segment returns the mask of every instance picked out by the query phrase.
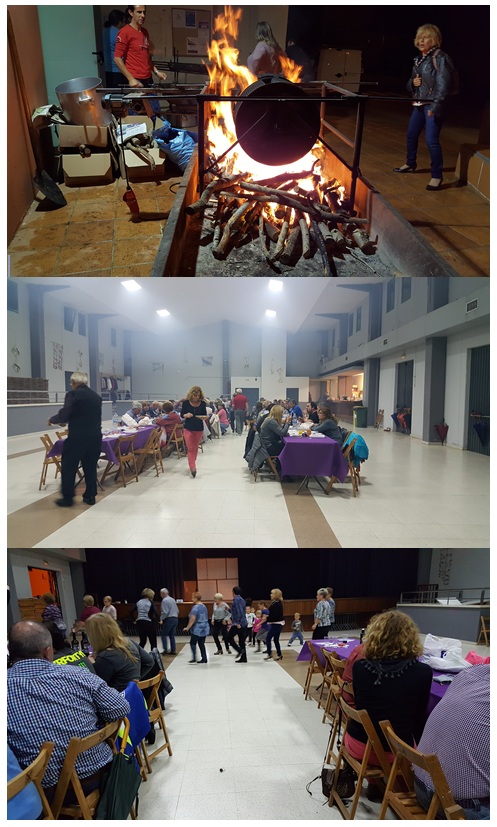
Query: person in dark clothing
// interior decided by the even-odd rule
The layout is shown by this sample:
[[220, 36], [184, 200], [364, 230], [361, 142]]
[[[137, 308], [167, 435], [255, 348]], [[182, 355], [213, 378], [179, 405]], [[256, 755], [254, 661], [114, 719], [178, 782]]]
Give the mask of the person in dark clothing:
[[308, 402], [306, 406], [307, 419], [315, 424], [319, 424], [319, 418], [317, 408], [317, 403], [313, 402]]
[[63, 632], [59, 629], [54, 621], [44, 621], [43, 625], [47, 628], [51, 635], [54, 652], [53, 659], [53, 664], [64, 666], [64, 665], [84, 668], [92, 673], [96, 673], [92, 663], [81, 649], [73, 649]]
[[[231, 608], [231, 613], [232, 623], [229, 634], [229, 640], [230, 646], [238, 653], [234, 663], [247, 662], [246, 648], [245, 644], [247, 632], [246, 606], [245, 601], [241, 595], [241, 590], [238, 585], [232, 589], [234, 598]], [[238, 637], [238, 645], [236, 642], [235, 637]]]
[[311, 58], [297, 41], [296, 39], [289, 39], [287, 43], [286, 52], [287, 56], [296, 64], [302, 67], [302, 71], [300, 76], [300, 80], [302, 83], [316, 81], [316, 74], [314, 62]]
[[317, 410], [319, 419], [319, 425], [312, 425], [311, 430], [324, 434], [342, 445], [345, 433], [338, 425], [329, 408], [320, 405]]
[[111, 687], [122, 693], [130, 681], [144, 680], [155, 676], [157, 672], [155, 661], [151, 653], [147, 652], [140, 646], [130, 639], [124, 636], [116, 621], [104, 613], [89, 617], [86, 626], [86, 630], [95, 658], [94, 669], [97, 675], [104, 680]]
[[62, 498], [56, 501], [57, 506], [68, 507], [73, 505], [76, 472], [80, 463], [82, 465], [86, 486], [82, 501], [89, 505], [94, 505], [97, 492], [97, 464], [100, 453], [102, 436], [101, 427], [102, 399], [98, 394], [88, 387], [88, 374], [76, 371], [70, 378], [71, 389], [66, 395], [63, 408], [48, 420], [48, 425], [67, 424], [69, 432], [63, 446], [61, 466], [61, 486]]
[[270, 628], [266, 639], [267, 655], [263, 660], [272, 660], [271, 644], [273, 640], [276, 650], [277, 656], [276, 660], [282, 660], [282, 655], [279, 640], [284, 623], [283, 610], [282, 593], [280, 589], [273, 589], [270, 594], [271, 598], [271, 602], [269, 608], [269, 614], [267, 620]]
[[[432, 681], [432, 670], [430, 666], [417, 660], [423, 651], [417, 626], [411, 618], [399, 611], [390, 610], [373, 617], [366, 630], [364, 641], [364, 657], [353, 664], [352, 671], [355, 705], [358, 710], [366, 709], [377, 731], [389, 761], [394, 761], [378, 722], [389, 719], [396, 734], [409, 745], [414, 746], [420, 739], [426, 720], [426, 713]], [[366, 733], [360, 724], [350, 720], [344, 742], [353, 757], [362, 760], [366, 745]], [[371, 800], [379, 800], [382, 791], [370, 782], [366, 796]], [[376, 756], [371, 752], [369, 764], [378, 764]]]

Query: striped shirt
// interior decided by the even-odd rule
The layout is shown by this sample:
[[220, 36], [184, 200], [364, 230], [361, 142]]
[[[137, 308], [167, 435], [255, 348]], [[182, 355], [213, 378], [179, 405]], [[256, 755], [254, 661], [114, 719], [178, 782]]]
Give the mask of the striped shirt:
[[[84, 737], [93, 733], [107, 723], [128, 715], [131, 708], [123, 696], [98, 677], [85, 669], [64, 669], [40, 658], [17, 661], [7, 672], [7, 737], [8, 743], [22, 767], [28, 766], [37, 756], [43, 741], [55, 741], [55, 747], [43, 780], [43, 787], [53, 787], [58, 781], [68, 744], [72, 737]], [[105, 742], [78, 756], [75, 766], [79, 778], [87, 778], [112, 760], [112, 751]]]
[[333, 622], [330, 604], [327, 599], [319, 601], [316, 606], [314, 612], [314, 620], [318, 625], [323, 626], [330, 626]]
[[[490, 665], [478, 664], [466, 669], [455, 676], [443, 697], [431, 713], [426, 723], [418, 748], [423, 753], [437, 755], [451, 790], [456, 801], [490, 797]], [[414, 766], [414, 773], [429, 789], [433, 789], [433, 783], [428, 773]]]

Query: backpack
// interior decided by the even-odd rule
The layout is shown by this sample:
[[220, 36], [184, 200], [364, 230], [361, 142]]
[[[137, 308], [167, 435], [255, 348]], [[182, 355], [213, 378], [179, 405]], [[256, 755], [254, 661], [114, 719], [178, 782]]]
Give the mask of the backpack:
[[[459, 74], [452, 60], [446, 53], [445, 58], [450, 71], [451, 81], [448, 93], [448, 95], [455, 95], [459, 94]], [[432, 56], [433, 64], [435, 71], [438, 71], [437, 56], [441, 50], [437, 49]]]

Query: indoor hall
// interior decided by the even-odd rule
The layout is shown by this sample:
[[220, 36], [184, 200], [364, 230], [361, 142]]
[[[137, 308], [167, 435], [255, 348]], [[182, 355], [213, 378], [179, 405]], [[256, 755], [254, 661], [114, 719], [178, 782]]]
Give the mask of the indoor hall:
[[[77, 543], [90, 547], [139, 547], [156, 544], [188, 546], [247, 548], [434, 547], [485, 547], [489, 542], [489, 308], [487, 280], [351, 280], [330, 283], [323, 280], [173, 280], [166, 282], [16, 279], [9, 281], [8, 346], [8, 529], [10, 545], [25, 547], [63, 547]], [[102, 398], [102, 435], [96, 504], [88, 505], [78, 477], [72, 508], [57, 508], [65, 430], [44, 424], [60, 410], [74, 370], [88, 374], [89, 387]], [[175, 414], [180, 429], [185, 396], [191, 387], [200, 387], [210, 406], [194, 474], [182, 442], [172, 443], [167, 435], [168, 418]], [[259, 437], [270, 405], [281, 418], [282, 436], [269, 461], [247, 449], [247, 439]], [[138, 451], [138, 468], [117, 459], [116, 445], [133, 437]], [[150, 452], [149, 441], [161, 427], [161, 452]], [[338, 429], [331, 438], [317, 431], [324, 422]], [[312, 404], [321, 409], [320, 425], [311, 424]], [[232, 408], [236, 396], [243, 397], [240, 420]], [[223, 430], [218, 418], [226, 413]]]
[[[303, 690], [308, 672], [316, 589], [333, 588], [334, 622], [327, 639], [315, 641], [321, 651], [328, 649], [343, 662], [348, 649], [357, 646], [373, 615], [394, 608], [415, 621], [423, 649], [429, 634], [458, 641], [462, 657], [487, 658], [490, 650], [480, 632], [480, 617], [490, 614], [489, 549], [400, 549], [393, 551], [308, 552], [305, 568], [296, 551], [238, 553], [148, 548], [139, 551], [75, 549], [8, 549], [8, 627], [22, 619], [39, 621], [45, 604], [38, 594], [51, 591], [70, 629], [91, 596], [96, 612], [107, 595], [126, 638], [138, 642], [137, 628], [133, 623], [135, 605], [145, 587], [156, 595], [152, 600], [158, 620], [163, 587], [177, 604], [176, 655], [162, 654], [162, 665], [173, 689], [165, 698], [164, 718], [172, 754], [163, 749], [151, 762], [152, 771], [141, 784], [138, 820], [295, 820], [310, 824], [316, 820], [343, 820], [337, 807], [328, 807], [319, 779], [335, 709], [322, 723], [328, 688], [320, 696], [321, 674], [313, 674], [307, 699]], [[192, 592], [199, 591], [210, 618], [216, 591], [231, 605], [233, 586], [239, 585], [244, 599], [255, 609], [262, 601], [270, 608], [270, 590], [281, 589], [285, 624], [281, 636], [282, 660], [268, 663], [255, 646], [247, 645], [247, 663], [236, 663], [235, 651], [215, 657], [216, 646], [210, 634], [206, 639], [207, 664], [191, 664], [190, 636], [184, 631], [192, 606]], [[431, 682], [425, 728], [438, 704], [458, 692], [456, 686]], [[359, 796], [356, 820], [378, 820], [381, 803], [369, 801], [365, 783]], [[290, 630], [297, 612], [302, 620], [304, 646], [296, 639], [290, 646]], [[71, 648], [89, 653], [87, 629], [72, 638]], [[488, 730], [474, 757], [476, 766], [484, 765]], [[157, 728], [155, 745], [145, 747], [150, 753], [164, 745], [163, 735]], [[158, 649], [162, 650], [161, 627], [156, 625]], [[448, 775], [451, 762], [438, 753]], [[472, 715], [473, 728], [480, 725], [479, 715]], [[452, 726], [448, 709], [445, 727]], [[467, 697], [467, 709], [472, 710], [472, 699]], [[457, 721], [460, 729], [464, 727], [463, 716]], [[389, 808], [387, 819], [396, 817]]]
[[[247, 6], [227, 7], [231, 21], [218, 23], [225, 7], [208, 5], [190, 12], [152, 5], [146, 10], [145, 29], [151, 45], [150, 81], [156, 84], [155, 110], [132, 87], [113, 63], [109, 31], [115, 39], [123, 20], [111, 21], [112, 6], [10, 6], [8, 65], [8, 246], [11, 276], [199, 276], [290, 275], [383, 275], [426, 276], [433, 275], [490, 276], [489, 6], [430, 7], [430, 19], [441, 31], [424, 57], [423, 70], [444, 79], [433, 119], [426, 112], [426, 127], [434, 126], [437, 172], [422, 134], [418, 154], [405, 175], [406, 132], [415, 102], [427, 106], [408, 83], [414, 64], [421, 57], [413, 43], [418, 27], [425, 25], [419, 6], [364, 7], [351, 27], [349, 9], [330, 6]], [[233, 170], [256, 185], [281, 184], [278, 175], [306, 173], [292, 191], [309, 220], [321, 218], [302, 195], [313, 188], [325, 210], [325, 224], [306, 230], [297, 214], [290, 215], [291, 232], [284, 246], [287, 221], [272, 208], [254, 205], [235, 245], [213, 243], [217, 229], [227, 230], [234, 200], [253, 196], [238, 186], [219, 199], [214, 195], [206, 219], [188, 214], [200, 191]], [[240, 102], [250, 121], [221, 110], [223, 89], [233, 98], [233, 109], [239, 110], [238, 94], [256, 96], [258, 76], [268, 68], [255, 66], [250, 59], [261, 43], [257, 24], [264, 20], [282, 55], [271, 68], [274, 95], [269, 93], [261, 128], [246, 100]], [[276, 106], [282, 95], [287, 103], [305, 96], [295, 118], [287, 118]], [[119, 148], [120, 121], [141, 131], [125, 139], [126, 172]], [[339, 200], [338, 229], [328, 210], [329, 189], [336, 205], [341, 186], [347, 195]], [[27, 126], [35, 109], [52, 107], [50, 116], [38, 114], [31, 136]], [[467, 20], [478, 48], [467, 50]], [[318, 160], [321, 170], [319, 182], [310, 176]], [[210, 96], [215, 98], [217, 115], [210, 117]], [[244, 146], [240, 158], [234, 144], [240, 137]], [[438, 153], [438, 132], [441, 125], [442, 158]], [[273, 151], [259, 158], [261, 146]], [[225, 38], [223, 26], [236, 33]], [[152, 134], [164, 123], [166, 133]], [[77, 45], [69, 34], [78, 29]], [[231, 68], [238, 62], [235, 82]]]

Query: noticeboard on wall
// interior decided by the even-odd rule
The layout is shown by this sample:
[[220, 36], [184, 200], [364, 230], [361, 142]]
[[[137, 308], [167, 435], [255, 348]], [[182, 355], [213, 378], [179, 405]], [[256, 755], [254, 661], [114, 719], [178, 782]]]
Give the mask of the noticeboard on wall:
[[176, 8], [172, 8], [172, 37], [174, 52], [180, 56], [207, 56], [207, 51], [211, 38], [211, 12], [207, 10]]

